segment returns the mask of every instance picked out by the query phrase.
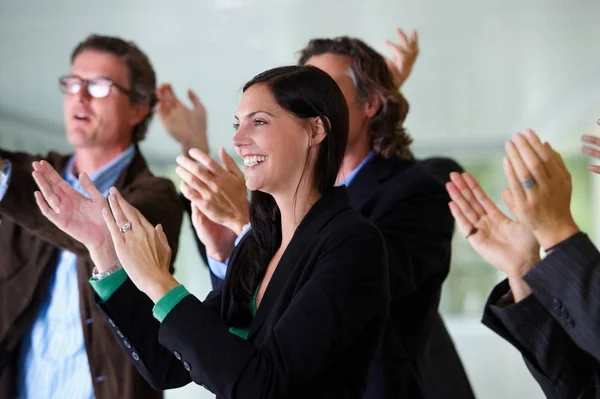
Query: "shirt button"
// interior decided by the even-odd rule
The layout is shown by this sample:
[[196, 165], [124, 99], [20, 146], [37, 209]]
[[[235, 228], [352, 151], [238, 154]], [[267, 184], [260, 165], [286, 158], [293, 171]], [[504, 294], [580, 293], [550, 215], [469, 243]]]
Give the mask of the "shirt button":
[[113, 327], [115, 327], [115, 324], [112, 319], [108, 319], [109, 324]]
[[569, 319], [566, 324], [568, 328], [572, 329], [573, 328], [575, 327], [575, 324], [573, 320], [571, 319]]
[[124, 337], [123, 333], [119, 330], [116, 331], [116, 332], [119, 337], [122, 338]]
[[180, 354], [176, 351], [173, 352], [175, 353], [173, 353], [175, 357], [177, 360], [181, 360], [182, 359]]
[[131, 348], [131, 344], [126, 340], [124, 340], [124, 345], [129, 349]]
[[183, 364], [185, 369], [189, 372], [191, 371], [191, 369], [190, 365], [186, 362], [184, 360]]
[[138, 361], [139, 360], [139, 356], [136, 352], [132, 352], [132, 356], [135, 361]]

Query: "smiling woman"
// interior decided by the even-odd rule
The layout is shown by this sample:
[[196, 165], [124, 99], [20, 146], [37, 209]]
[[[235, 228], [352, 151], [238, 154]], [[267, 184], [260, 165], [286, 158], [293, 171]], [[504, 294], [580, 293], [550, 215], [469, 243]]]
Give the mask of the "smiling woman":
[[[366, 384], [366, 376], [386, 320], [389, 302], [388, 272], [383, 238], [377, 228], [351, 208], [345, 186], [334, 187], [345, 149], [348, 133], [348, 111], [341, 90], [330, 76], [315, 67], [295, 66], [272, 69], [262, 73], [246, 84], [236, 115], [236, 133], [233, 140], [237, 150], [247, 164], [247, 187], [252, 190], [250, 217], [252, 226], [231, 255], [229, 273], [222, 290], [210, 293], [204, 301], [198, 300], [173, 278], [169, 271], [171, 252], [161, 226], [153, 226], [113, 188], [109, 197], [111, 212], [105, 207], [102, 212], [122, 268], [117, 267], [105, 276], [95, 276], [91, 282], [97, 293], [100, 306], [124, 350], [129, 353], [140, 373], [158, 390], [178, 387], [193, 381], [206, 387], [221, 398], [361, 398]], [[60, 194], [60, 188], [39, 172], [36, 176], [50, 197]], [[39, 197], [42, 206], [51, 220], [55, 216]], [[98, 195], [88, 186], [91, 197]]]

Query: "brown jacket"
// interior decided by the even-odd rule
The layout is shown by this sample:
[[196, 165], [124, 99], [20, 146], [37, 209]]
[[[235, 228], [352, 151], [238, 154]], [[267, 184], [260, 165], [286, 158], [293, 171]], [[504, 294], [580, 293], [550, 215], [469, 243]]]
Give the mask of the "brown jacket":
[[[19, 345], [25, 332], [34, 320], [48, 289], [48, 284], [57, 264], [58, 247], [77, 254], [78, 279], [80, 300], [80, 316], [96, 399], [162, 398], [162, 393], [152, 389], [138, 373], [125, 352], [120, 349], [111, 330], [96, 307], [93, 292], [88, 282], [92, 272], [93, 264], [84, 246], [58, 229], [42, 215], [37, 206], [33, 194], [37, 187], [31, 175], [33, 161], [43, 158], [21, 153], [13, 153], [0, 150], [0, 156], [12, 163], [11, 181], [7, 191], [0, 203], [0, 399], [6, 399], [15, 397], [16, 368]], [[129, 202], [138, 209], [153, 224], [162, 223], [175, 257], [183, 214], [183, 208], [173, 185], [168, 179], [153, 177], [143, 157], [138, 150], [130, 165], [119, 177], [115, 185]], [[59, 171], [63, 171], [69, 158], [51, 152], [45, 159]]]

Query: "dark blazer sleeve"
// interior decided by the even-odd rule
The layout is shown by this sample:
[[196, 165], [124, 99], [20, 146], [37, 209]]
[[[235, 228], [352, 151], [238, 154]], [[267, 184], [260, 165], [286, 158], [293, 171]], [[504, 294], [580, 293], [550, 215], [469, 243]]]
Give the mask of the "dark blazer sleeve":
[[576, 345], [565, 331], [562, 325], [553, 318], [548, 311], [533, 294], [518, 303], [503, 307], [497, 306], [502, 296], [509, 292], [508, 282], [504, 281], [493, 290], [486, 305], [482, 322], [505, 339], [521, 352], [530, 371], [548, 398], [594, 398], [600, 396], [600, 365], [596, 359]]
[[[381, 316], [389, 304], [388, 275], [385, 248], [380, 234], [375, 227], [367, 225], [359, 232], [354, 229], [353, 234], [340, 234], [331, 238], [325, 250], [319, 256], [311, 275], [295, 295], [283, 316], [259, 347], [230, 333], [226, 324], [202, 302], [190, 295], [175, 306], [160, 325], [148, 318], [149, 310], [138, 309], [124, 290], [120, 296], [114, 295], [105, 305], [109, 317], [119, 315], [116, 324], [123, 335], [129, 339], [139, 355], [138, 368], [158, 390], [183, 385], [191, 378], [199, 384], [203, 384], [221, 398], [265, 398], [286, 397], [327, 370], [334, 358], [359, 336], [365, 327]], [[177, 352], [189, 374], [182, 374], [182, 367], [173, 356]], [[159, 342], [163, 347], [155, 344], [157, 326]]]
[[[126, 352], [140, 373], [157, 390], [161, 390], [179, 387], [191, 382], [191, 377], [179, 359], [170, 351], [159, 344], [158, 339], [160, 324], [152, 315], [154, 304], [146, 295], [137, 289], [130, 279], [127, 279], [111, 296], [105, 303], [96, 295], [96, 299], [101, 313], [108, 322], [121, 348]], [[219, 314], [221, 303], [221, 291], [211, 291], [203, 302], [204, 309], [215, 315]]]
[[[439, 284], [445, 278], [449, 270], [451, 243], [454, 227], [454, 221], [448, 209], [449, 198], [442, 183], [432, 178], [407, 180], [408, 184], [402, 189], [405, 194], [399, 197], [394, 205], [388, 207], [390, 211], [374, 221], [385, 239], [389, 258], [392, 292], [402, 292], [404, 296], [408, 296], [420, 289], [434, 274], [438, 274]], [[425, 171], [417, 173], [423, 175]]]
[[562, 243], [528, 273], [524, 278], [535, 296], [548, 311], [553, 318], [562, 326], [576, 344], [600, 361], [600, 253], [585, 233], [578, 233]]

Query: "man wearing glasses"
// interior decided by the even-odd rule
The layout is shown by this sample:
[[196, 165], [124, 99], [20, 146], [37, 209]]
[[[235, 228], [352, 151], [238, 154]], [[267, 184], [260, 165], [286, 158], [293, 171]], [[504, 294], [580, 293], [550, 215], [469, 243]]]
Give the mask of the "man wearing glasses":
[[[0, 292], [0, 398], [159, 398], [163, 394], [153, 390], [136, 371], [131, 359], [120, 349], [111, 329], [96, 310], [95, 299], [88, 281], [106, 278], [120, 268], [112, 244], [94, 241], [100, 229], [106, 228], [102, 220], [92, 225], [82, 225], [79, 220], [70, 220], [69, 224], [85, 232], [87, 241], [99, 246], [111, 264], [102, 270], [94, 270], [94, 263], [83, 245], [63, 233], [40, 213], [33, 193], [38, 189], [32, 176], [32, 162], [45, 160], [66, 179], [59, 207], [89, 209], [106, 204], [102, 199], [88, 200], [85, 188], [92, 183], [106, 196], [110, 187], [114, 186], [155, 225], [161, 223], [175, 252], [183, 213], [182, 206], [172, 183], [152, 175], [136, 144], [144, 138], [153, 113], [156, 84], [155, 73], [146, 55], [133, 44], [118, 38], [93, 35], [81, 42], [72, 52], [70, 73], [58, 80], [64, 96], [64, 116], [67, 140], [75, 150], [71, 156], [62, 156], [51, 152], [46, 158], [0, 150]], [[89, 178], [78, 178], [84, 172]], [[41, 162], [36, 168], [48, 166]]]

